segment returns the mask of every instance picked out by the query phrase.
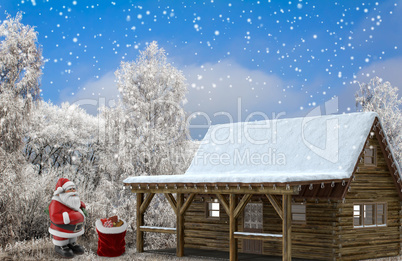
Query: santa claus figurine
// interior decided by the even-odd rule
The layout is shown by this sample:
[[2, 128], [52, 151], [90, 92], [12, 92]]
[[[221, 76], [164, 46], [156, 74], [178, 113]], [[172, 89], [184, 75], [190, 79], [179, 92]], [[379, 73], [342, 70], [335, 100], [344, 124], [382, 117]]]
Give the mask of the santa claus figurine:
[[55, 191], [51, 202], [49, 206], [49, 214], [51, 222], [49, 233], [53, 235], [53, 243], [55, 246], [56, 253], [66, 258], [72, 258], [76, 255], [84, 254], [84, 248], [76, 243], [77, 237], [84, 234], [85, 215], [82, 209], [85, 209], [85, 204], [79, 199], [75, 184], [71, 181], [65, 178], [60, 178], [57, 183]]

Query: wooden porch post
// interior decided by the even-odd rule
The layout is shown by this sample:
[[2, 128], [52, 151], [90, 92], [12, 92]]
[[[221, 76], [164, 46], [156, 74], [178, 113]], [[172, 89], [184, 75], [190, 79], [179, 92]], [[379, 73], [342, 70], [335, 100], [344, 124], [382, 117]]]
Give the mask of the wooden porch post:
[[136, 216], [136, 223], [137, 237], [136, 244], [137, 252], [140, 253], [144, 251], [144, 238], [142, 230], [141, 232], [139, 227], [144, 225], [144, 215], [141, 211], [141, 206], [143, 202], [144, 198], [144, 194], [142, 193], [137, 193]]
[[291, 228], [292, 224], [291, 211], [291, 195], [283, 195], [282, 198], [283, 211], [282, 230], [283, 235], [282, 254], [282, 260], [285, 261], [291, 261]]
[[234, 236], [234, 232], [236, 231], [237, 225], [237, 219], [235, 216], [235, 209], [237, 204], [236, 199], [236, 195], [234, 194], [230, 194], [229, 209], [229, 238], [230, 236], [229, 241], [230, 261], [237, 261], [238, 259], [237, 239]]
[[184, 213], [180, 213], [184, 202], [183, 194], [181, 193], [177, 193], [177, 205], [176, 212], [177, 222], [176, 226], [177, 240], [176, 255], [181, 258], [184, 254]]

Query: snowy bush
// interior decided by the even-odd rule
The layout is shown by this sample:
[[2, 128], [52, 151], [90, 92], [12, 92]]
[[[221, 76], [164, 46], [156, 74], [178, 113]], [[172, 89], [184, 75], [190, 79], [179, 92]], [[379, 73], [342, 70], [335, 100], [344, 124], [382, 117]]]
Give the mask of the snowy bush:
[[37, 176], [31, 166], [20, 160], [20, 167], [16, 169], [8, 169], [2, 172], [0, 178], [0, 212], [2, 224], [0, 227], [0, 245], [4, 246], [8, 243], [36, 238], [46, 237], [48, 235], [47, 231], [49, 223], [48, 215], [44, 212], [49, 203], [48, 199], [54, 189], [54, 181], [48, 176]]

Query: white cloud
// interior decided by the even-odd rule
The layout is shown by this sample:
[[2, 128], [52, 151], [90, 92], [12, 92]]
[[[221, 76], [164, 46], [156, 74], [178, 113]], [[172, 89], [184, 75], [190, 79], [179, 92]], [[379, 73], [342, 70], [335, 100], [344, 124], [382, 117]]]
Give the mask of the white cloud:
[[389, 81], [392, 85], [398, 87], [400, 90], [400, 94], [402, 94], [402, 80], [401, 73], [402, 61], [402, 57], [398, 57], [387, 60], [373, 63], [373, 64], [360, 70], [356, 76], [359, 82], [367, 82], [374, 77], [377, 76], [381, 78], [385, 81]]
[[[248, 116], [253, 113], [259, 113], [265, 115], [270, 119], [281, 113], [281, 118], [292, 116], [300, 112], [300, 106], [306, 103], [308, 97], [299, 92], [287, 87], [294, 85], [289, 81], [285, 81], [273, 74], [267, 74], [261, 71], [248, 69], [235, 62], [229, 60], [225, 60], [214, 64], [208, 63], [201, 66], [190, 66], [183, 70], [187, 79], [189, 92], [187, 96], [188, 102], [185, 106], [186, 111], [190, 113], [194, 113], [198, 112], [202, 114], [190, 123], [197, 124], [206, 124], [207, 119], [211, 120], [213, 124], [242, 121], [246, 120]], [[252, 119], [264, 119], [260, 116]], [[224, 115], [219, 113], [224, 111]], [[238, 105], [240, 100], [241, 106]]]
[[345, 91], [340, 94], [340, 99], [341, 103], [340, 106], [344, 112], [348, 106], [351, 108], [351, 111], [355, 111], [355, 94], [359, 89], [358, 82], [363, 83], [367, 83], [373, 78], [377, 76], [381, 78], [385, 81], [390, 82], [392, 86], [399, 88], [399, 97], [402, 97], [402, 81], [401, 72], [400, 68], [402, 67], [402, 56], [397, 58], [393, 58], [388, 60], [375, 62], [368, 66], [361, 69], [356, 75], [356, 83], [351, 84]]
[[[201, 66], [192, 65], [185, 68], [183, 72], [188, 84], [187, 102], [185, 108], [189, 115], [198, 112], [205, 115], [190, 122], [194, 124], [206, 124], [206, 118], [210, 119], [212, 124], [243, 121], [253, 113], [258, 115], [251, 119], [263, 120], [262, 114], [270, 119], [279, 116], [283, 118], [301, 114], [299, 107], [307, 102], [309, 96], [289, 87], [296, 83], [284, 80], [273, 74], [267, 74], [261, 71], [248, 69], [231, 60], [225, 60], [219, 63], [207, 63]], [[120, 97], [115, 80], [114, 72], [111, 71], [102, 76], [99, 80], [87, 81], [74, 96], [63, 94], [60, 100], [81, 105], [90, 114], [96, 115], [99, 107], [104, 105], [113, 107]], [[205, 127], [200, 133], [201, 134], [206, 131]]]
[[60, 100], [79, 105], [86, 110], [89, 114], [96, 115], [98, 112], [98, 108], [105, 106], [110, 107], [114, 107], [118, 100], [119, 94], [115, 80], [114, 72], [110, 71], [101, 77], [97, 80], [92, 80], [87, 82], [82, 86], [80, 87], [78, 92], [72, 96], [71, 95], [67, 96], [65, 93], [61, 95], [61, 99]]

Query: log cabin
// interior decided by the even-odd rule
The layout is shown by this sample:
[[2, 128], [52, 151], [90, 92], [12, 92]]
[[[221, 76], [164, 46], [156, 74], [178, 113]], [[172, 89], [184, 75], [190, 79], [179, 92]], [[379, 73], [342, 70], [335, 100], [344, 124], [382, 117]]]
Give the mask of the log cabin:
[[[402, 197], [401, 170], [377, 114], [367, 112], [324, 116], [236, 123], [216, 125], [210, 127], [185, 174], [179, 175], [142, 176], [129, 177], [123, 181], [137, 195], [136, 220], [137, 236], [136, 245], [138, 253], [144, 251], [144, 233], [173, 233], [177, 235], [176, 255], [182, 257], [186, 248], [229, 251], [230, 261], [238, 260], [238, 252], [253, 253], [270, 256], [282, 256], [282, 260], [289, 260], [293, 257], [314, 260], [357, 260], [401, 255], [401, 201]], [[177, 220], [176, 228], [151, 227], [144, 224], [144, 214], [156, 193], [163, 193], [175, 212]]]

